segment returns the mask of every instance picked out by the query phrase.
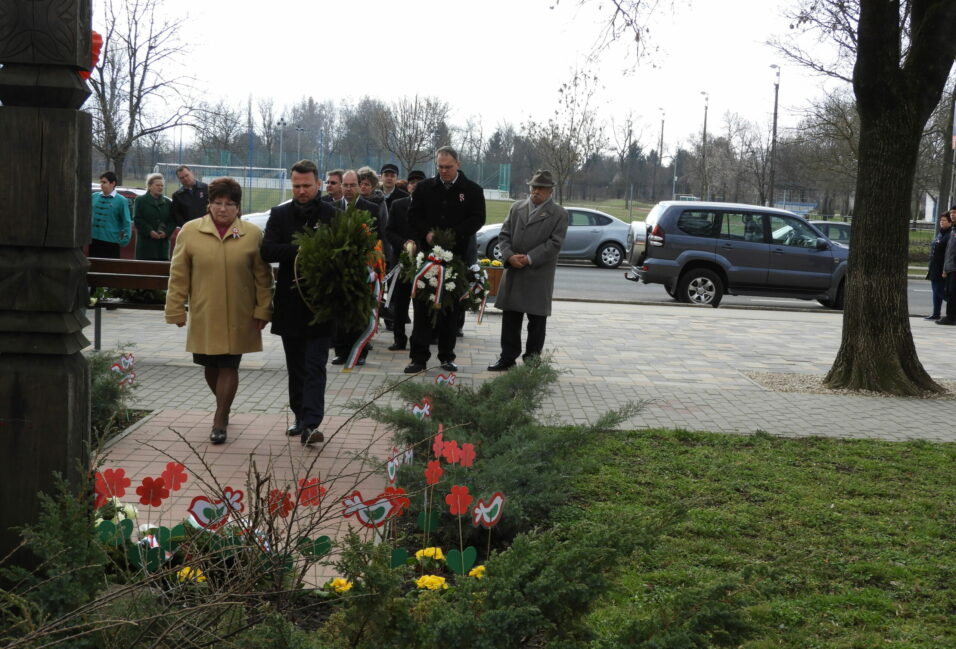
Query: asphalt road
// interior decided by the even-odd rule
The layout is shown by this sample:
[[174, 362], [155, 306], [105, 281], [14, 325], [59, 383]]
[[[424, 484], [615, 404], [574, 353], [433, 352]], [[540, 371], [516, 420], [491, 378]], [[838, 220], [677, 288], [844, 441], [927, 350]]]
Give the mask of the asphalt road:
[[[562, 264], [558, 267], [555, 284], [555, 299], [587, 300], [635, 303], [677, 304], [675, 300], [667, 295], [662, 285], [633, 282], [624, 278], [625, 266], [613, 270], [601, 269], [591, 265]], [[781, 298], [726, 295], [720, 306], [737, 306], [755, 308], [779, 308], [806, 311], [832, 312], [815, 301]], [[929, 282], [922, 279], [910, 279], [908, 286], [909, 311], [911, 315], [928, 315], [931, 311], [931, 291]]]

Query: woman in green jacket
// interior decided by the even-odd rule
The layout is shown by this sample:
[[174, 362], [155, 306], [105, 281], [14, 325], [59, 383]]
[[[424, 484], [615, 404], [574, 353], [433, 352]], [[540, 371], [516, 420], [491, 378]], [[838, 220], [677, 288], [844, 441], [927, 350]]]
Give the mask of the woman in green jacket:
[[164, 181], [162, 174], [154, 173], [147, 177], [147, 193], [134, 199], [134, 224], [137, 232], [136, 249], [136, 258], [142, 260], [169, 261], [169, 238], [175, 227], [171, 212], [171, 200], [163, 195]]

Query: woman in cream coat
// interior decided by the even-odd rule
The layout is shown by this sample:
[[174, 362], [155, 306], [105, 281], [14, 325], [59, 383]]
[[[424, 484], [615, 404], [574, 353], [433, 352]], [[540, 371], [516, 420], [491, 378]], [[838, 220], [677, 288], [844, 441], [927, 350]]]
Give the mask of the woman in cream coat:
[[219, 178], [209, 184], [209, 206], [206, 216], [186, 223], [179, 233], [171, 263], [165, 311], [166, 321], [181, 327], [187, 324], [187, 301], [189, 310], [186, 350], [193, 353], [194, 362], [204, 367], [206, 382], [217, 399], [210, 440], [215, 444], [225, 443], [230, 410], [238, 387], [238, 369], [243, 353], [262, 351], [261, 331], [271, 316], [272, 271], [258, 253], [263, 233], [258, 227], [239, 218], [242, 192], [238, 183], [230, 178]]

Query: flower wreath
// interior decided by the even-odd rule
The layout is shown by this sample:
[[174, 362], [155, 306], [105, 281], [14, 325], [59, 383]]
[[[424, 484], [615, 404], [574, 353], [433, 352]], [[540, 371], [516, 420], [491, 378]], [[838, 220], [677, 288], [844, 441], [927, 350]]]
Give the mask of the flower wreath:
[[449, 312], [467, 291], [469, 278], [463, 262], [451, 252], [455, 242], [454, 234], [445, 230], [437, 230], [433, 232], [431, 251], [420, 251], [413, 259], [407, 250], [401, 252], [402, 279], [411, 282], [413, 299], [429, 304], [433, 327], [437, 322], [438, 314]]

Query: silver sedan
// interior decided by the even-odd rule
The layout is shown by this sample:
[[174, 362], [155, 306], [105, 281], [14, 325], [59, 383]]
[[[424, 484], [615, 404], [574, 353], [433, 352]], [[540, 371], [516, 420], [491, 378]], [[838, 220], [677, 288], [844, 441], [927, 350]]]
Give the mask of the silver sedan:
[[[610, 215], [594, 209], [577, 207], [568, 207], [569, 219], [569, 227], [560, 255], [561, 259], [579, 259], [591, 261], [600, 267], [607, 268], [617, 268], [624, 259], [630, 225]], [[485, 225], [477, 234], [477, 248], [479, 256], [501, 260], [498, 244], [498, 237], [502, 224]]]

